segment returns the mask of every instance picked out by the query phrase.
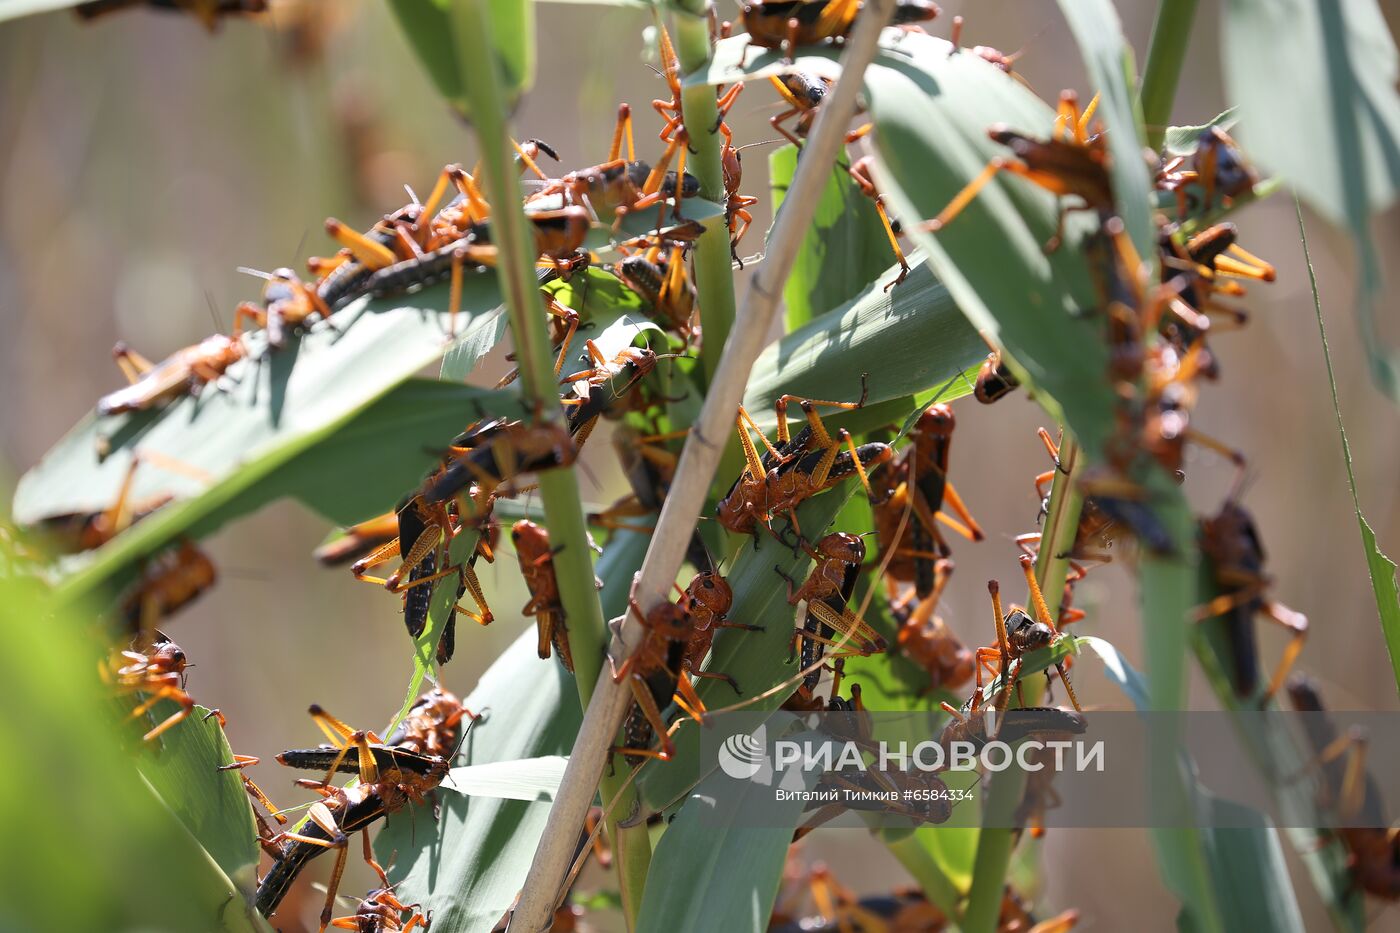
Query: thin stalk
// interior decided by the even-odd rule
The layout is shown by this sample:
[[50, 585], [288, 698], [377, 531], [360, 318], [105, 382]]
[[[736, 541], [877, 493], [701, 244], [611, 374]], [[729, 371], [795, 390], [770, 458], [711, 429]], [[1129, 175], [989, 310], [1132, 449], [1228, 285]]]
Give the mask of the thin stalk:
[[[1139, 569], [1141, 614], [1145, 632], [1149, 703], [1151, 709], [1161, 712], [1180, 711], [1184, 705], [1186, 652], [1191, 635], [1191, 613], [1198, 601], [1198, 576], [1192, 517], [1179, 489], [1172, 485], [1152, 492], [1159, 505], [1154, 511], [1176, 544], [1177, 556], [1144, 555]], [[1199, 828], [1189, 825], [1192, 803], [1181, 758], [1181, 716], [1156, 717], [1148, 748], [1149, 797], [1153, 812], [1152, 841], [1169, 887], [1176, 892], [1191, 915], [1194, 928], [1205, 931], [1224, 930]]]
[[[765, 262], [757, 271], [724, 348], [702, 411], [685, 445], [674, 482], [662, 510], [635, 589], [635, 598], [645, 612], [668, 600], [721, 455], [754, 361], [767, 341], [767, 333], [775, 317], [784, 284], [855, 109], [862, 75], [876, 53], [880, 31], [892, 13], [894, 0], [869, 0], [861, 11], [842, 57], [842, 76], [821, 109], [802, 162], [794, 178], [791, 195], [775, 222]], [[577, 837], [613, 740], [631, 701], [630, 690], [601, 675], [571, 754], [565, 774], [512, 921], [512, 929], [530, 933], [547, 928], [554, 901], [567, 870]], [[626, 656], [638, 643], [640, 623], [627, 618], [620, 629], [616, 657]]]
[[[701, 368], [704, 389], [709, 390], [718, 368], [720, 355], [732, 328], [737, 311], [728, 224], [718, 223], [711, 225], [695, 244], [693, 266], [702, 329]], [[722, 161], [723, 137], [714, 129], [718, 120], [715, 89], [707, 83], [684, 88], [681, 97], [683, 116], [693, 150], [686, 164], [699, 181], [701, 197], [725, 205], [727, 197]], [[674, 0], [675, 47], [682, 75], [706, 70], [713, 57], [706, 0]], [[743, 465], [742, 454], [734, 438], [729, 439], [717, 472], [720, 479], [738, 474]]]
[[[997, 929], [1006, 877], [1015, 840], [1015, 832], [1007, 827], [1024, 794], [1026, 774], [1013, 768], [991, 776], [986, 803], [984, 825], [979, 835], [972, 882], [962, 926], [965, 933], [991, 933]], [[1052, 618], [1059, 613], [1068, 568], [1068, 555], [1074, 545], [1083, 503], [1077, 480], [1083, 466], [1076, 441], [1066, 433], [1061, 446], [1060, 458], [1062, 469], [1054, 477], [1036, 565], [1036, 575]], [[1036, 677], [1022, 683], [1026, 704], [1032, 706], [1040, 703], [1045, 683]]]
[[1154, 151], [1161, 148], [1183, 66], [1198, 0], [1161, 0], [1152, 32], [1140, 93], [1140, 97], [1149, 145]]
[[[510, 319], [524, 397], [538, 419], [562, 421], [545, 316], [535, 273], [533, 239], [521, 205], [520, 191], [514, 177], [513, 152], [502, 106], [504, 95], [493, 55], [470, 55], [461, 59], [473, 109], [472, 119], [478, 134], [485, 187], [492, 204], [492, 236], [499, 249], [499, 273]], [[587, 702], [601, 665], [606, 630], [596, 589], [584, 514], [573, 469], [542, 472], [539, 484], [548, 524], [557, 552], [554, 560], [583, 702]], [[473, 37], [472, 46], [489, 48], [489, 21], [486, 0], [464, 0], [455, 6], [454, 22], [461, 38]]]
[[[484, 185], [492, 208], [492, 235], [500, 251], [498, 272], [506, 301], [524, 398], [540, 420], [561, 420], [545, 315], [536, 280], [533, 241], [514, 174], [513, 153], [503, 103], [505, 96], [494, 54], [463, 55], [461, 62], [479, 144]], [[555, 553], [554, 559], [581, 705], [587, 708], [595, 683], [600, 681], [607, 636], [597, 589], [585, 518], [573, 469], [550, 470], [540, 474], [540, 492]], [[634, 916], [651, 853], [645, 825], [618, 834], [616, 824], [609, 824], [625, 904]], [[453, 21], [462, 48], [492, 48], [487, 0], [463, 0], [455, 5]], [[630, 791], [620, 800], [623, 810], [631, 809], [636, 793]], [[605, 788], [605, 797], [610, 800], [619, 787]]]
[[919, 843], [917, 833], [908, 833], [896, 841], [886, 841], [886, 846], [916, 882], [934, 905], [950, 917], [956, 917], [961, 893], [940, 867]]
[[[1162, 556], [1145, 553], [1139, 568], [1141, 616], [1145, 631], [1150, 708], [1157, 711], [1180, 711], [1184, 703], [1186, 650], [1191, 634], [1190, 617], [1198, 596], [1194, 526], [1188, 506], [1177, 487], [1159, 473], [1150, 478], [1156, 514], [1177, 545], [1178, 555]], [[1180, 716], [1159, 717], [1149, 743], [1150, 797], [1154, 811], [1153, 843], [1166, 880], [1182, 899], [1198, 930], [1221, 930], [1222, 923], [1199, 832], [1185, 818], [1191, 803], [1180, 758]], [[1150, 147], [1160, 149], [1171, 114], [1198, 0], [1161, 0], [1154, 26], [1139, 96]]]
[[[700, 357], [707, 387], [719, 366], [719, 356], [734, 322], [736, 307], [728, 228], [718, 223], [710, 226], [697, 242], [694, 251], [694, 267], [704, 339]], [[714, 88], [706, 83], [682, 89], [682, 111], [691, 149], [687, 159], [687, 169], [699, 179], [700, 197], [724, 205], [726, 198], [722, 161], [723, 137], [714, 129], [719, 119]], [[710, 62], [712, 51], [705, 0], [674, 0], [675, 46], [682, 74], [689, 74], [706, 69]]]

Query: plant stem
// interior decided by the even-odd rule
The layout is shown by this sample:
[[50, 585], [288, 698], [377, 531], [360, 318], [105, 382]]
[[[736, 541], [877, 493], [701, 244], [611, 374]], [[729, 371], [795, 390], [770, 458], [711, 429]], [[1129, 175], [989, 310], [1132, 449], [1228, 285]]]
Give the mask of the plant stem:
[[[493, 206], [491, 218], [493, 240], [499, 249], [499, 272], [509, 315], [525, 400], [540, 421], [562, 421], [544, 312], [536, 280], [533, 242], [514, 177], [512, 150], [501, 103], [504, 99], [493, 55], [464, 56], [465, 78], [473, 108], [472, 119], [478, 132], [485, 188]], [[595, 584], [584, 514], [573, 469], [541, 472], [540, 487], [551, 537], [557, 552], [554, 560], [578, 675], [581, 699], [586, 703], [601, 665], [606, 631]], [[490, 34], [486, 0], [465, 0], [454, 7], [458, 35], [475, 37], [474, 45], [479, 48]]]
[[[1184, 704], [1186, 651], [1192, 633], [1190, 616], [1199, 599], [1193, 519], [1179, 488], [1161, 471], [1154, 471], [1149, 488], [1155, 515], [1172, 537], [1177, 553], [1166, 557], [1144, 553], [1139, 570], [1141, 615], [1144, 627], [1150, 709], [1164, 713], [1180, 712]], [[1179, 714], [1155, 717], [1148, 745], [1149, 796], [1153, 813], [1152, 840], [1168, 886], [1176, 893], [1191, 916], [1194, 930], [1224, 930], [1200, 830], [1190, 824], [1192, 804], [1181, 759], [1181, 719]]]
[[[708, 392], [737, 313], [728, 225], [717, 223], [710, 226], [695, 244], [693, 266], [702, 329], [701, 366], [704, 387]], [[723, 137], [714, 129], [718, 120], [715, 89], [707, 83], [684, 88], [681, 99], [684, 121], [694, 151], [687, 164], [700, 183], [700, 197], [725, 205], [727, 197], [723, 168]], [[682, 74], [691, 74], [708, 68], [712, 55], [706, 0], [674, 0], [675, 46]], [[717, 472], [719, 480], [738, 474], [743, 466], [742, 455], [735, 439], [729, 438]]]
[[[545, 317], [536, 279], [533, 241], [513, 172], [513, 152], [502, 106], [504, 95], [494, 54], [475, 54], [462, 57], [462, 66], [480, 149], [484, 186], [492, 207], [492, 236], [499, 249], [499, 275], [505, 296], [525, 400], [540, 420], [561, 420]], [[573, 469], [559, 469], [540, 473], [540, 493], [555, 554], [554, 560], [581, 705], [587, 707], [601, 672], [607, 636], [595, 580], [586, 522]], [[635, 915], [651, 854], [645, 824], [617, 835], [615, 823], [610, 823], [624, 904], [629, 919]], [[492, 49], [487, 0], [462, 0], [454, 6], [454, 25], [462, 48]], [[630, 791], [620, 800], [623, 811], [630, 810], [636, 794]], [[613, 787], [603, 786], [609, 800], [622, 784], [620, 778]]]
[[[725, 224], [712, 224], [697, 241], [693, 252], [697, 291], [703, 298], [700, 304], [704, 341], [701, 352], [702, 367], [707, 387], [718, 367], [720, 354], [735, 319], [736, 309], [728, 229]], [[692, 152], [688, 154], [687, 169], [698, 178], [701, 197], [720, 204], [726, 203], [722, 158], [723, 137], [714, 129], [719, 119], [714, 88], [706, 83], [682, 89], [682, 110]], [[675, 46], [682, 74], [690, 74], [707, 68], [712, 56], [705, 0], [674, 0]]]
[[1155, 20], [1140, 91], [1140, 96], [1148, 144], [1154, 151], [1161, 148], [1181, 73], [1197, 6], [1197, 0], [1161, 0]]
[[[1026, 778], [1025, 772], [1013, 769], [992, 776], [988, 789], [983, 828], [979, 836], [972, 883], [961, 928], [968, 933], [991, 933], [997, 929], [1007, 872], [1015, 839], [1015, 832], [1007, 826], [1024, 793]], [[1061, 468], [1054, 477], [1036, 565], [1036, 574], [1051, 616], [1058, 615], [1068, 568], [1068, 554], [1074, 546], [1084, 499], [1075, 482], [1083, 469], [1077, 442], [1065, 432], [1060, 451]], [[1044, 689], [1042, 680], [1034, 679], [1023, 683], [1026, 705], [1038, 704]]]
[[913, 878], [933, 904], [950, 917], [955, 917], [960, 896], [958, 889], [919, 843], [917, 832], [911, 832], [896, 841], [886, 841], [886, 846]]
[[[765, 344], [786, 279], [855, 109], [862, 75], [876, 54], [880, 32], [892, 13], [893, 0], [868, 0], [857, 19], [842, 56], [843, 74], [821, 108], [803, 160], [793, 180], [792, 193], [774, 225], [766, 261], [756, 272], [735, 327], [731, 330], [700, 416], [684, 447], [675, 479], [666, 499], [635, 588], [635, 598], [644, 612], [667, 602], [724, 446], [753, 363]], [[518, 931], [545, 930], [581, 826], [616, 732], [631, 702], [630, 690], [607, 676], [601, 676], [587, 711], [511, 925]], [[638, 644], [640, 623], [627, 619], [620, 629], [616, 657], [627, 655]]]
[[[1184, 702], [1186, 649], [1191, 633], [1189, 618], [1197, 600], [1198, 584], [1193, 520], [1179, 489], [1160, 471], [1154, 471], [1146, 483], [1156, 516], [1174, 540], [1178, 553], [1167, 557], [1145, 553], [1139, 569], [1141, 614], [1146, 638], [1149, 706], [1157, 712], [1180, 711]], [[1178, 894], [1196, 929], [1217, 931], [1223, 927], [1199, 832], [1186, 818], [1191, 804], [1180, 759], [1180, 717], [1158, 717], [1149, 744], [1150, 797], [1154, 811], [1153, 841], [1167, 884]], [[1154, 26], [1140, 96], [1149, 147], [1160, 149], [1170, 119], [1198, 0], [1162, 0]]]

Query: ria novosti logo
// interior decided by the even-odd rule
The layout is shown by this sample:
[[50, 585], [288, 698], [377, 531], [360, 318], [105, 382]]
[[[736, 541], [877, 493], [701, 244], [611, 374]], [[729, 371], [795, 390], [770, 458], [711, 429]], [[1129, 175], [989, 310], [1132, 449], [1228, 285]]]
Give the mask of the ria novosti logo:
[[756, 731], [750, 734], [740, 734], [732, 735], [725, 739], [718, 752], [718, 763], [722, 771], [731, 778], [738, 780], [750, 780], [756, 777], [769, 763], [768, 759], [765, 727], [761, 725]]
[[[1010, 742], [1001, 739], [907, 742], [859, 742], [828, 733], [817, 736], [810, 732], [791, 738], [779, 738], [770, 749], [764, 724], [749, 733], [732, 734], [723, 740], [717, 751], [717, 763], [724, 774], [736, 780], [770, 784], [775, 775], [792, 776], [807, 772], [915, 771], [933, 773], [980, 770], [994, 773], [1014, 768], [1028, 772], [1105, 771], [1105, 747], [1102, 739], [1087, 745], [1068, 733], [1048, 729], [1043, 737], [1026, 738], [1023, 730], [1008, 728], [1009, 734], [1021, 733]], [[997, 735], [996, 716], [990, 712], [986, 716], [989, 734]]]

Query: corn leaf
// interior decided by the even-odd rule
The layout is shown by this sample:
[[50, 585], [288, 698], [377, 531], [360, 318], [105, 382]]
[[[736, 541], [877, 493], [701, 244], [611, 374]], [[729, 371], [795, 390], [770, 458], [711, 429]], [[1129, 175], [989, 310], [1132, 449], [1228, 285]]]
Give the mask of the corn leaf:
[[[860, 192], [845, 167], [848, 157], [833, 167], [784, 289], [786, 331], [791, 332], [861, 292], [890, 266], [892, 254], [873, 201]], [[775, 214], [780, 209], [797, 164], [797, 149], [789, 144], [773, 152], [769, 158], [770, 187]]]

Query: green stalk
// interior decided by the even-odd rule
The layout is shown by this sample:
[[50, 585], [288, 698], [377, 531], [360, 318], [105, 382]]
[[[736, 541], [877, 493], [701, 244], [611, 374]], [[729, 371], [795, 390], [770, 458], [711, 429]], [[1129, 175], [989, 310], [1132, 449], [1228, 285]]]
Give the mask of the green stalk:
[[[701, 368], [704, 388], [708, 390], [736, 316], [736, 302], [728, 226], [714, 222], [698, 240], [694, 249], [694, 276], [702, 327]], [[682, 89], [682, 112], [694, 153], [688, 153], [687, 169], [698, 178], [702, 198], [721, 204], [727, 201], [722, 162], [723, 136], [710, 130], [718, 121], [715, 89], [706, 83]], [[712, 53], [706, 0], [674, 0], [674, 43], [682, 75], [708, 69]], [[717, 470], [716, 486], [728, 482], [744, 468], [735, 438], [730, 438]]]
[[917, 832], [909, 832], [896, 841], [886, 841], [886, 846], [934, 904], [949, 917], [956, 917], [960, 892], [926, 850], [919, 844]]
[[[736, 307], [728, 229], [724, 224], [715, 223], [697, 241], [694, 251], [694, 266], [704, 338], [701, 357], [706, 386], [713, 377], [722, 349], [734, 322]], [[715, 90], [706, 83], [682, 89], [682, 110], [692, 152], [687, 153], [687, 170], [699, 180], [701, 197], [723, 205], [726, 199], [722, 162], [723, 137], [713, 129], [718, 121]], [[690, 74], [707, 68], [712, 56], [705, 0], [674, 0], [675, 46], [682, 74]]]
[[[1191, 635], [1190, 616], [1199, 596], [1193, 521], [1179, 488], [1156, 470], [1147, 482], [1155, 513], [1176, 544], [1179, 556], [1144, 555], [1139, 569], [1141, 614], [1145, 632], [1150, 707], [1156, 711], [1180, 711], [1184, 704], [1186, 651]], [[1149, 745], [1150, 794], [1155, 812], [1153, 840], [1164, 875], [1192, 916], [1196, 930], [1220, 930], [1222, 925], [1200, 834], [1183, 816], [1189, 813], [1190, 800], [1180, 759], [1180, 717], [1170, 717], [1155, 724]], [[1160, 148], [1169, 122], [1197, 6], [1197, 0], [1162, 0], [1156, 18], [1139, 95], [1149, 144], [1154, 150]]]
[[1181, 73], [1197, 6], [1197, 0], [1161, 0], [1153, 28], [1140, 94], [1148, 144], [1154, 151], [1161, 148]]
[[[495, 55], [489, 54], [464, 55], [460, 61], [479, 143], [484, 187], [492, 207], [492, 236], [499, 249], [499, 273], [518, 361], [522, 393], [540, 420], [561, 420], [545, 314], [536, 279], [533, 240], [514, 173], [512, 148], [503, 105], [505, 97]], [[587, 707], [600, 674], [608, 636], [597, 591], [584, 513], [573, 468], [540, 473], [540, 493], [555, 554], [554, 562], [582, 707]], [[614, 819], [607, 825], [614, 845], [626, 916], [630, 924], [639, 902], [651, 851], [645, 825], [619, 833]], [[453, 22], [461, 48], [493, 49], [487, 0], [460, 0], [454, 7]], [[603, 799], [609, 802], [621, 788], [623, 778], [604, 778], [600, 786]], [[629, 788], [617, 807], [624, 815], [631, 810], [635, 795]]]
[[[1190, 616], [1199, 598], [1193, 518], [1179, 489], [1159, 471], [1152, 478], [1160, 482], [1149, 494], [1159, 505], [1153, 510], [1176, 544], [1177, 556], [1143, 555], [1139, 570], [1141, 615], [1145, 633], [1149, 704], [1157, 712], [1180, 711], [1184, 706], [1186, 652], [1192, 632]], [[1180, 898], [1192, 917], [1194, 929], [1205, 931], [1224, 930], [1199, 828], [1189, 825], [1192, 804], [1181, 759], [1181, 717], [1155, 717], [1148, 749], [1149, 794], [1154, 812], [1152, 838], [1167, 884]]]
[[[984, 811], [984, 825], [979, 835], [971, 888], [961, 929], [969, 933], [993, 933], [997, 929], [1007, 873], [1015, 840], [1015, 832], [1007, 827], [1024, 794], [1026, 774], [1016, 768], [993, 775], [990, 781]], [[1054, 477], [1036, 567], [1036, 575], [1052, 617], [1058, 614], [1068, 570], [1068, 554], [1074, 544], [1083, 503], [1077, 480], [1082, 468], [1077, 443], [1066, 432], [1061, 448], [1061, 469]], [[1034, 678], [1022, 684], [1026, 706], [1039, 704], [1044, 690], [1044, 680]]]

